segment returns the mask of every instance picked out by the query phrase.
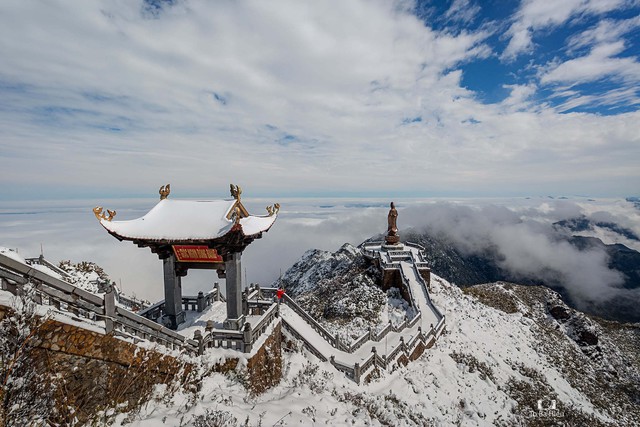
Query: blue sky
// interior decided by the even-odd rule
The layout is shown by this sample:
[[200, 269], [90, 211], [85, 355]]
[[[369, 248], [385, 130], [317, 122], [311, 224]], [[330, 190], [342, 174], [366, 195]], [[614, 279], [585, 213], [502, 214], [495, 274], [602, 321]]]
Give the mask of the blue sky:
[[634, 0], [419, 1], [233, 2], [182, 1], [61, 1], [53, 3], [11, 0], [0, 3], [0, 178], [0, 200], [132, 197], [156, 194], [158, 187], [170, 181], [177, 197], [226, 197], [229, 181], [243, 185], [246, 196], [342, 196], [387, 197], [557, 195], [623, 196], [636, 194], [640, 184], [640, 61], [640, 1]]
[[[461, 65], [463, 72], [462, 85], [475, 92], [484, 103], [495, 103], [504, 100], [510, 94], [510, 86], [536, 85], [538, 91], [530, 97], [538, 103], [546, 103], [561, 112], [584, 112], [608, 115], [638, 110], [639, 101], [637, 87], [637, 58], [640, 53], [640, 23], [638, 2], [567, 2], [564, 16], [546, 2], [485, 1], [477, 3], [464, 0], [449, 2], [420, 2], [415, 10], [426, 24], [433, 23], [433, 28], [453, 32], [490, 30], [492, 34], [485, 39], [495, 54]], [[552, 71], [561, 64], [573, 61], [585, 61], [593, 51], [607, 42], [621, 45], [614, 55], [592, 61], [604, 68], [606, 60], [629, 61], [624, 66], [612, 67], [609, 72], [594, 72], [585, 76], [553, 76]], [[525, 33], [523, 45], [519, 47], [513, 40], [516, 31]], [[626, 97], [611, 97], [612, 94], [626, 89], [630, 92]], [[548, 15], [534, 9], [538, 2]], [[526, 18], [525, 10], [539, 18]], [[629, 78], [628, 74], [636, 74], [636, 79]], [[523, 21], [531, 24], [517, 24]]]

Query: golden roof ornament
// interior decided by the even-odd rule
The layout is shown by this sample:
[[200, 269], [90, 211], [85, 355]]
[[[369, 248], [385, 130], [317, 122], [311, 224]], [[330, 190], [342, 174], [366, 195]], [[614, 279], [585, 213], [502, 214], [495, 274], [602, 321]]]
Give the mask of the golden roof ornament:
[[240, 207], [237, 203], [233, 208], [233, 216], [234, 224], [237, 226], [241, 225], [240, 224], [240, 220], [242, 217], [242, 212]]
[[161, 186], [159, 192], [160, 196], [160, 200], [168, 199], [167, 198], [170, 193], [170, 184], [166, 184], [165, 186]]
[[272, 206], [267, 206], [266, 209], [268, 213], [269, 216], [272, 216], [278, 213], [280, 208], [280, 204], [278, 203], [276, 203]]
[[231, 196], [235, 198], [236, 200], [240, 201], [241, 193], [242, 195], [242, 190], [240, 186], [232, 184], [230, 184], [230, 190]]
[[108, 216], [103, 213], [103, 207], [98, 206], [98, 207], [93, 208], [94, 215], [95, 215], [98, 220], [102, 220], [111, 221], [116, 215], [116, 211], [107, 209]]

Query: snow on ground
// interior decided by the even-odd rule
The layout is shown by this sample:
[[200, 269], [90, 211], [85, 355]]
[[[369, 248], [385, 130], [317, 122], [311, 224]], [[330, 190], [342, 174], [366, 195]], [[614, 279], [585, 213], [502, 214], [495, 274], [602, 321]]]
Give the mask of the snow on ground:
[[182, 335], [192, 338], [196, 330], [200, 330], [204, 334], [207, 323], [210, 320], [214, 322], [214, 328], [222, 329], [224, 320], [226, 319], [226, 303], [219, 301], [214, 301], [211, 306], [207, 307], [200, 313], [189, 310], [185, 311], [185, 322], [178, 326], [178, 332]]
[[[284, 378], [280, 384], [258, 397], [250, 397], [235, 375], [216, 374], [203, 378], [201, 391], [195, 396], [183, 393], [166, 396], [159, 387], [155, 400], [148, 403], [138, 414], [118, 415], [118, 423], [135, 426], [190, 425], [205, 418], [230, 421], [226, 425], [245, 425], [271, 425], [391, 426], [453, 425], [457, 424], [491, 426], [504, 421], [514, 421], [514, 413], [537, 417], [537, 408], [520, 408], [507, 392], [507, 383], [511, 380], [529, 381], [521, 366], [539, 370], [558, 395], [556, 399], [568, 406], [572, 405], [587, 413], [593, 413], [604, 422], [608, 419], [598, 413], [584, 396], [571, 387], [535, 346], [533, 322], [520, 313], [508, 314], [484, 305], [438, 277], [432, 276], [432, 295], [434, 302], [447, 317], [447, 332], [440, 337], [437, 344], [416, 361], [392, 373], [381, 373], [382, 377], [373, 383], [359, 386], [334, 369], [328, 362], [322, 363], [307, 353], [284, 353]], [[540, 393], [537, 399], [550, 398]]]
[[31, 267], [59, 280], [64, 280], [64, 279], [61, 275], [50, 268], [44, 265], [36, 264], [32, 264]]

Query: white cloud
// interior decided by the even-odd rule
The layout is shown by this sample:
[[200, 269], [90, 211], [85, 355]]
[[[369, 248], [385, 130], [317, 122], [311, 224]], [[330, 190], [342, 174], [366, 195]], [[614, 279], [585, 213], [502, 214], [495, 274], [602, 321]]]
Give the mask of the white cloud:
[[507, 61], [517, 58], [518, 54], [531, 52], [533, 48], [533, 42], [532, 37], [534, 32], [545, 28], [558, 26], [579, 15], [596, 15], [608, 12], [622, 6], [629, 2], [625, 0], [567, 0], [559, 1], [537, 0], [523, 0], [507, 33], [509, 42], [500, 58]]
[[520, 111], [529, 109], [532, 103], [530, 99], [536, 92], [537, 88], [535, 84], [531, 83], [526, 85], [504, 85], [503, 87], [510, 90], [510, 95], [501, 102], [501, 105], [505, 107], [509, 111]]
[[585, 56], [565, 61], [555, 66], [541, 76], [540, 80], [542, 84], [557, 82], [575, 84], [596, 81], [608, 77], [617, 77], [632, 82], [636, 82], [640, 81], [640, 64], [635, 58], [629, 57], [614, 57], [624, 50], [624, 43], [621, 41], [611, 43], [602, 43], [593, 48], [589, 54]]
[[623, 20], [618, 20], [608, 19], [600, 21], [596, 26], [585, 31], [570, 38], [568, 42], [568, 46], [570, 51], [600, 43], [611, 43], [619, 41], [622, 36], [640, 26], [640, 16]]
[[551, 226], [552, 222], [562, 219], [580, 217], [586, 210], [578, 203], [566, 201], [554, 201], [546, 204], [543, 209], [535, 209], [536, 201], [531, 201], [528, 207], [500, 206], [494, 204], [438, 203], [420, 207], [409, 207], [403, 213], [406, 221], [417, 227], [424, 227], [430, 234], [439, 236], [463, 253], [479, 255], [494, 252], [500, 268], [516, 278], [539, 278], [551, 283], [560, 283], [577, 303], [601, 302], [625, 293], [619, 287], [623, 280], [622, 273], [608, 268], [608, 256], [604, 250], [596, 249], [580, 250], [558, 237]]
[[0, 197], [41, 197], [45, 195], [138, 195], [169, 182], [178, 194], [211, 195], [232, 182], [241, 184], [252, 194], [444, 192], [489, 193], [633, 193], [640, 183], [634, 160], [640, 155], [638, 112], [608, 118], [576, 114], [563, 116], [548, 108], [527, 104], [533, 86], [513, 86], [511, 97], [501, 104], [485, 105], [462, 85], [461, 64], [491, 55], [485, 30], [455, 34], [435, 31], [407, 12], [403, 4], [374, 1], [300, 3], [296, 1], [224, 3], [194, 0], [167, 7], [155, 18], [141, 14], [141, 1], [57, 3], [4, 2], [0, 4], [0, 75], [3, 103], [0, 112], [0, 175], [4, 184]]
[[464, 23], [469, 23], [474, 21], [477, 17], [481, 10], [481, 6], [474, 4], [469, 0], [453, 0], [449, 8], [445, 14], [445, 18], [450, 19], [448, 20]]
[[[607, 267], [607, 255], [600, 250], [581, 251], [555, 237], [551, 224], [560, 220], [584, 215], [596, 221], [612, 221], [640, 235], [640, 212], [629, 203], [619, 200], [554, 200], [545, 198], [529, 199], [472, 199], [452, 201], [394, 198], [399, 210], [400, 233], [411, 227], [420, 229], [426, 227], [429, 233], [445, 235], [458, 249], [470, 253], [482, 253], [487, 250], [497, 251], [501, 258], [500, 266], [517, 277], [539, 276], [547, 280], [559, 280], [571, 295], [580, 301], [601, 301], [620, 294], [620, 275]], [[162, 297], [162, 268], [157, 256], [128, 242], [121, 242], [106, 233], [96, 221], [91, 208], [98, 204], [118, 211], [118, 217], [124, 220], [140, 217], [156, 204], [158, 199], [124, 200], [63, 200], [52, 202], [12, 202], [3, 206], [0, 218], [0, 246], [15, 248], [25, 257], [38, 256], [42, 244], [46, 258], [51, 261], [70, 259], [75, 262], [88, 260], [96, 262], [128, 292], [155, 301]], [[307, 250], [313, 248], [334, 251], [347, 242], [357, 245], [368, 238], [385, 232], [389, 199], [280, 199], [282, 210], [274, 226], [245, 250], [242, 259], [247, 281], [268, 285], [288, 268]], [[214, 281], [221, 281], [213, 271], [191, 271], [183, 281], [183, 292], [188, 295], [210, 288]], [[248, 198], [244, 201], [250, 213], [264, 212], [264, 206], [275, 201]]]
[[616, 107], [622, 105], [634, 106], [635, 105], [640, 105], [640, 95], [635, 87], [631, 87], [613, 90], [602, 94], [588, 95], [583, 95], [576, 91], [563, 89], [555, 93], [554, 97], [567, 99], [554, 108], [562, 112], [576, 108], [585, 106], [592, 107]]

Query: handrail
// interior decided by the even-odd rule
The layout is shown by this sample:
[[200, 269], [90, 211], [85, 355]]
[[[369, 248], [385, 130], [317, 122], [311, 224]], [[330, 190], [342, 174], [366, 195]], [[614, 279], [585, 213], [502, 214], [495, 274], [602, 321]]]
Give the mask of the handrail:
[[304, 310], [290, 297], [285, 293], [283, 296], [283, 300], [299, 315], [305, 319], [325, 340], [335, 347], [335, 336], [328, 331], [319, 323]]
[[278, 315], [278, 306], [274, 303], [263, 315], [260, 320], [255, 324], [257, 325], [252, 325], [252, 342], [255, 342], [261, 333], [262, 329], [267, 327]]
[[82, 310], [93, 313], [93, 318], [100, 318], [105, 320], [105, 331], [108, 333], [112, 332], [120, 326], [139, 331], [142, 335], [149, 334], [157, 340], [169, 341], [175, 344], [179, 344], [188, 351], [196, 350], [186, 338], [176, 332], [136, 314], [115, 305], [115, 296], [113, 290], [106, 293], [104, 297], [97, 296], [64, 281], [51, 276], [39, 270], [15, 260], [3, 254], [0, 254], [0, 265], [10, 272], [16, 273], [36, 282], [37, 295], [41, 302], [44, 296], [58, 308], [62, 302], [73, 311]]
[[411, 242], [405, 242], [404, 244], [407, 246], [415, 248], [419, 250], [420, 251], [424, 251], [426, 250], [424, 246]]
[[323, 361], [327, 361], [328, 359], [314, 346], [312, 344], [293, 328], [294, 327], [285, 320], [287, 319], [282, 318], [283, 325], [286, 330], [290, 333], [297, 339], [301, 340], [305, 346], [309, 349], [310, 352]]

